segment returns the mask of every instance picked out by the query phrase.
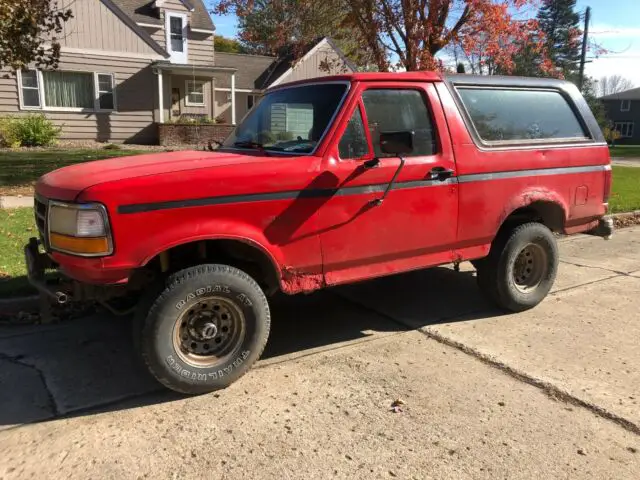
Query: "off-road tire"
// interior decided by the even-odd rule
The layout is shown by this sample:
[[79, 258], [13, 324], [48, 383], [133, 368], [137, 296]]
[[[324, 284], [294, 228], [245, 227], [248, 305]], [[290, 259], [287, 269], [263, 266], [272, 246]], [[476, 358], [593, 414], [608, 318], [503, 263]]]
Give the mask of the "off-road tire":
[[[201, 394], [225, 388], [245, 374], [261, 355], [267, 342], [270, 328], [270, 312], [267, 299], [255, 280], [241, 270], [226, 265], [208, 264], [185, 269], [175, 273], [167, 281], [166, 287], [153, 302], [147, 314], [139, 314], [134, 324], [134, 336], [139, 336], [134, 341], [148, 370], [161, 384], [174, 391], [186, 394]], [[191, 362], [174, 342], [175, 329], [185, 325], [181, 319], [194, 307], [211, 298], [217, 298], [234, 305], [242, 318], [244, 336], [239, 337], [233, 350], [214, 365], [198, 365]]]
[[[478, 286], [487, 297], [501, 308], [513, 312], [521, 312], [532, 308], [539, 304], [546, 296], [553, 286], [557, 273], [559, 258], [557, 243], [553, 233], [545, 226], [539, 223], [533, 222], [520, 225], [510, 230], [502, 231], [494, 241], [489, 254], [482, 262], [476, 262]], [[525, 291], [523, 286], [518, 286], [514, 272], [516, 261], [528, 246], [541, 252], [542, 261], [536, 262], [536, 268], [541, 268], [538, 274], [540, 278], [536, 285]]]

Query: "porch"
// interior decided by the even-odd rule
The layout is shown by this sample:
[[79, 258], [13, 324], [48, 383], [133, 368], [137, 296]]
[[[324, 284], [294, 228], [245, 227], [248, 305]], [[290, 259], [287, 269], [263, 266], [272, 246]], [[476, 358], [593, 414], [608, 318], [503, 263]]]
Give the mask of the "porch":
[[[183, 123], [188, 124], [196, 121], [202, 124], [225, 123], [235, 125], [237, 117], [235, 78], [236, 68], [215, 66], [207, 67], [184, 64], [173, 64], [165, 62], [156, 62], [153, 66], [157, 79], [156, 93], [157, 97], [155, 117], [158, 124], [171, 123]], [[216, 81], [230, 85], [229, 93], [230, 115], [222, 115], [223, 111], [216, 100]]]

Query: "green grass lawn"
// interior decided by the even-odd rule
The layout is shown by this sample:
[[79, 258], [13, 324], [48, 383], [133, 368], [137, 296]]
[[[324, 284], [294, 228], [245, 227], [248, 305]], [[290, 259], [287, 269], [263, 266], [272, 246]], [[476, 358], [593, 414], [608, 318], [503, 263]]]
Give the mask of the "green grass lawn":
[[613, 166], [613, 180], [612, 191], [609, 202], [610, 210], [611, 213], [625, 212], [636, 210], [640, 210], [640, 168], [636, 167]]
[[0, 152], [0, 194], [8, 195], [17, 194], [31, 194], [33, 184], [40, 176], [53, 170], [69, 165], [96, 160], [132, 155], [150, 152], [132, 150], [112, 149], [51, 149], [49, 150], [27, 150], [5, 151]]
[[630, 145], [628, 146], [616, 146], [610, 148], [610, 153], [611, 157], [615, 157], [632, 158], [630, 157], [640, 158], [640, 145]]
[[6, 297], [23, 294], [34, 293], [26, 278], [26, 269], [23, 254], [23, 248], [31, 236], [38, 236], [34, 220], [33, 208], [20, 208], [18, 209], [6, 210], [0, 209], [0, 297]]

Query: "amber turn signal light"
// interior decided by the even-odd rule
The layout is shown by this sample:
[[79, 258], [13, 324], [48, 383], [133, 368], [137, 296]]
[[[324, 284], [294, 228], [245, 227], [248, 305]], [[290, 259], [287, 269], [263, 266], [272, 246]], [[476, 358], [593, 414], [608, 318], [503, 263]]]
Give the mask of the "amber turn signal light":
[[50, 232], [50, 246], [58, 250], [71, 253], [82, 254], [104, 254], [109, 252], [109, 245], [107, 237], [90, 237], [84, 238], [80, 237], [76, 237]]

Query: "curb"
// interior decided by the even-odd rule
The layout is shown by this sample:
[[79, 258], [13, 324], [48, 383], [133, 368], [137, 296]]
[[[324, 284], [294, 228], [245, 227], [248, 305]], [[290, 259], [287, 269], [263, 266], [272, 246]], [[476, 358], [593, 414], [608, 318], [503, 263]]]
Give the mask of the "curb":
[[21, 297], [4, 299], [0, 299], [0, 314], [15, 314], [21, 312], [37, 312], [39, 309], [39, 303], [40, 297], [37, 295], [30, 295]]
[[636, 211], [626, 212], [622, 212], [608, 215], [609, 217], [614, 218], [621, 218], [632, 217], [638, 215], [640, 215], [640, 210], [634, 210]]

